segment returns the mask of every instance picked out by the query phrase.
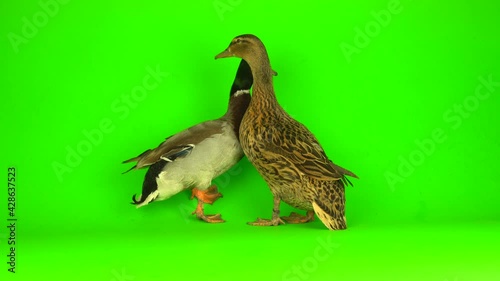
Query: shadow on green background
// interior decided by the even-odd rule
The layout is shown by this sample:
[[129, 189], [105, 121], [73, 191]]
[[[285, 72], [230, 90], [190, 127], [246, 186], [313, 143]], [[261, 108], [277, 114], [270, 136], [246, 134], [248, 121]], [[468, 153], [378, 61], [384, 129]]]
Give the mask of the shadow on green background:
[[[1, 82], [5, 89], [1, 105], [3, 138], [2, 161], [6, 182], [8, 167], [16, 168], [16, 274], [8, 273], [10, 248], [8, 227], [0, 230], [1, 275], [13, 280], [50, 280], [54, 279], [128, 281], [202, 278], [209, 280], [403, 280], [455, 281], [499, 280], [500, 191], [496, 179], [499, 154], [498, 118], [500, 79], [497, 4], [490, 2], [375, 1], [362, 3], [282, 2], [216, 0], [170, 4], [159, 1], [126, 2], [68, 1], [46, 0], [1, 4], [1, 52], [3, 56]], [[188, 192], [138, 210], [129, 204], [132, 194], [139, 193], [145, 171], [121, 174], [130, 167], [119, 163], [161, 142], [164, 138], [194, 124], [223, 115], [227, 106], [229, 89], [238, 64], [236, 59], [214, 61], [214, 56], [225, 48], [234, 36], [252, 32], [265, 42], [273, 67], [280, 75], [274, 79], [278, 100], [289, 113], [313, 131], [332, 160], [361, 176], [347, 192], [348, 231], [330, 232], [317, 220], [311, 224], [261, 228], [246, 226], [246, 222], [271, 215], [272, 197], [265, 183], [246, 159], [215, 181], [225, 197], [206, 210], [220, 213], [227, 222], [221, 225], [206, 225], [191, 216], [197, 202], [190, 201]], [[0, 218], [8, 225], [7, 184]], [[145, 88], [144, 79], [151, 79], [153, 86]], [[293, 209], [282, 205], [285, 214]]]

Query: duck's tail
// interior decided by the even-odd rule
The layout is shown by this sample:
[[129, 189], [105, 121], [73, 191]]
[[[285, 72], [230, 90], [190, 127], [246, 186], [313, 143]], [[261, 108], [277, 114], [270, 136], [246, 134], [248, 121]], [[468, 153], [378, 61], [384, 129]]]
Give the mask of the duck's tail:
[[158, 187], [157, 178], [160, 174], [167, 163], [168, 162], [164, 160], [160, 160], [149, 167], [145, 175], [142, 188], [142, 193], [139, 200], [136, 199], [136, 195], [133, 195], [132, 200], [132, 204], [136, 205], [137, 208], [139, 208], [150, 203], [158, 198], [159, 194]]
[[312, 203], [314, 211], [318, 217], [327, 228], [331, 230], [342, 230], [347, 228], [345, 213], [345, 195], [344, 184], [339, 181], [333, 182], [333, 186], [327, 186], [325, 185], [320, 188], [322, 190], [318, 194], [315, 199]]
[[153, 201], [157, 198], [159, 194], [158, 190], [155, 190], [146, 197], [146, 196], [141, 195], [140, 199], [138, 200], [137, 201], [135, 193], [132, 197], [132, 201], [134, 202], [130, 203], [136, 205], [136, 208], [139, 208], [148, 204]]
[[[135, 157], [128, 159], [122, 162], [123, 163], [137, 162], [139, 161], [150, 152], [153, 150], [149, 149], [139, 155]], [[131, 168], [121, 174], [124, 174], [132, 170], [137, 169], [138, 169], [138, 165], [136, 164]]]

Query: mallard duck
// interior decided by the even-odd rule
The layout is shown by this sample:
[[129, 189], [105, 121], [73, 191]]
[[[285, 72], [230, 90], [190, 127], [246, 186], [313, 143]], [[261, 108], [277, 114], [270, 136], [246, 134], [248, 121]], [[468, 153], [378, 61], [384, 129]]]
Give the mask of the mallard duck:
[[[249, 224], [260, 226], [273, 226], [285, 223], [304, 223], [314, 220], [314, 212], [326, 227], [331, 230], [346, 229], [344, 186], [352, 183], [345, 176], [357, 178], [355, 174], [333, 163], [327, 156], [316, 138], [305, 126], [294, 119], [281, 107], [277, 100], [274, 92], [269, 58], [265, 47], [259, 38], [248, 34], [235, 37], [226, 50], [219, 54], [215, 58], [237, 57], [246, 61], [250, 66], [254, 81], [251, 102], [242, 120], [239, 133], [241, 145], [246, 156], [267, 183], [272, 193], [274, 202], [272, 219], [259, 219]], [[295, 208], [308, 211], [305, 216], [292, 212], [289, 216], [281, 217], [279, 208], [281, 200]]]
[[122, 163], [137, 162], [129, 171], [149, 167], [143, 182], [141, 198], [137, 200], [135, 194], [132, 198], [133, 202], [138, 208], [155, 201], [164, 200], [184, 190], [192, 188], [192, 194], [191, 199], [197, 198], [198, 202], [196, 209], [193, 213], [201, 220], [211, 223], [217, 223], [224, 222], [220, 214], [212, 215], [204, 215], [204, 204], [213, 204], [221, 195], [215, 185], [211, 185], [212, 180], [232, 167], [244, 156], [239, 141], [239, 128], [241, 120], [250, 102], [250, 89], [252, 85], [252, 76], [248, 64], [242, 59], [230, 91], [229, 105], [226, 113], [218, 119], [204, 122], [187, 129], [167, 138], [156, 149], [149, 149], [138, 156], [125, 161]]

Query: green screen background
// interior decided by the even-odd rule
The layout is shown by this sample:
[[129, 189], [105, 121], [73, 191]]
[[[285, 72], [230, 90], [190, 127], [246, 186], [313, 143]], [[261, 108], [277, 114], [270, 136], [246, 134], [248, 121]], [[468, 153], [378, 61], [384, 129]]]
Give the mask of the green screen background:
[[[17, 169], [16, 214], [16, 274], [7, 273], [7, 227], [0, 227], [1, 275], [13, 280], [95, 280], [120, 281], [201, 279], [212, 280], [423, 280], [436, 281], [499, 280], [500, 188], [497, 180], [499, 152], [498, 117], [500, 85], [483, 83], [487, 80], [500, 81], [498, 21], [498, 5], [491, 1], [367, 1], [350, 3], [318, 1], [211, 1], [72, 1], [50, 2], [48, 10], [35, 1], [1, 2], [1, 86], [2, 165], [7, 182], [7, 167]], [[274, 80], [278, 100], [291, 115], [306, 125], [317, 137], [330, 157], [338, 164], [352, 170], [361, 177], [347, 191], [348, 231], [330, 232], [317, 220], [309, 224], [262, 228], [247, 226], [246, 222], [271, 215], [272, 197], [265, 183], [246, 159], [215, 181], [224, 197], [205, 209], [210, 213], [220, 212], [227, 223], [212, 226], [199, 221], [191, 214], [197, 203], [189, 200], [189, 191], [137, 210], [129, 204], [132, 193], [140, 193], [145, 170], [120, 174], [131, 166], [119, 163], [159, 144], [164, 138], [194, 124], [221, 116], [226, 110], [229, 91], [239, 61], [235, 59], [214, 60], [214, 56], [226, 48], [233, 36], [251, 32], [261, 38], [267, 47], [273, 68], [280, 74]], [[150, 70], [158, 69], [164, 74], [144, 94], [127, 99], [141, 87]], [[0, 217], [7, 226], [7, 189], [1, 199]], [[293, 209], [282, 204], [283, 215]], [[84, 151], [76, 156], [69, 151]]]

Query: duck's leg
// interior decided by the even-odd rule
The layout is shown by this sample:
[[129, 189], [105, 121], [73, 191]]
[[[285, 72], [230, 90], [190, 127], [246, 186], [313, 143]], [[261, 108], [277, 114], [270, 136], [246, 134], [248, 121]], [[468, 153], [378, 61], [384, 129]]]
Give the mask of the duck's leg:
[[226, 222], [222, 219], [220, 214], [208, 215], [204, 214], [204, 210], [203, 205], [206, 204], [213, 204], [218, 198], [222, 197], [222, 194], [218, 192], [217, 188], [215, 185], [204, 191], [194, 188], [192, 190], [192, 194], [191, 199], [196, 197], [198, 201], [197, 209], [193, 212], [199, 219], [209, 223], [219, 223]]
[[258, 218], [257, 219], [256, 221], [247, 223], [250, 225], [257, 226], [276, 226], [280, 224], [285, 224], [279, 215], [280, 213], [279, 207], [280, 205], [280, 198], [276, 196], [274, 196], [273, 201], [274, 202], [272, 219], [270, 220]]
[[203, 201], [203, 202], [208, 204], [212, 204], [219, 198], [223, 197], [223, 195], [222, 194], [218, 192], [217, 186], [213, 185], [212, 186], [205, 190], [204, 191], [197, 188], [193, 188], [192, 190], [192, 194], [191, 199], [196, 198]]
[[308, 210], [305, 216], [293, 212], [288, 216], [281, 217], [282, 219], [288, 223], [293, 224], [305, 223], [310, 222], [314, 220], [314, 211], [312, 210]]

